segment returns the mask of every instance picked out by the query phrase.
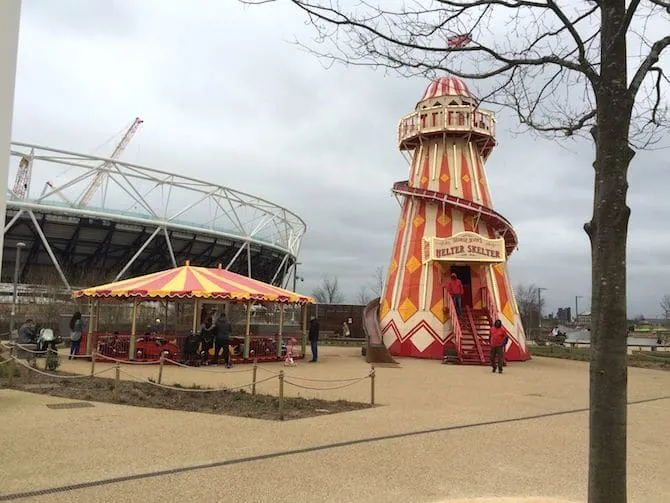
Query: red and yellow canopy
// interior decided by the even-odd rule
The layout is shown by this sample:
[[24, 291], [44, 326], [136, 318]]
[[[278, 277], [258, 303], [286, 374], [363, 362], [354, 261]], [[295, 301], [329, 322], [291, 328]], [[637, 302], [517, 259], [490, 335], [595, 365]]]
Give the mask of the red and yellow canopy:
[[314, 303], [314, 299], [225, 270], [191, 266], [187, 261], [186, 265], [172, 269], [73, 292], [74, 298], [98, 298], [187, 299], [196, 298], [241, 301], [255, 301], [306, 304]]

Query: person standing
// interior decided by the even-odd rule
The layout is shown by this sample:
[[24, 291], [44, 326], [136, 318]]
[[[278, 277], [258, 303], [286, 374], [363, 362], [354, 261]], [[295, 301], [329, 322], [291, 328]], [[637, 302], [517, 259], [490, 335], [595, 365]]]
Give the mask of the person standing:
[[227, 369], [232, 367], [230, 359], [230, 350], [229, 346], [232, 333], [232, 325], [227, 319], [223, 311], [218, 317], [215, 323], [214, 329], [215, 335], [215, 347], [213, 364], [216, 365], [218, 362], [219, 353], [223, 348], [223, 357]]
[[506, 331], [502, 326], [501, 320], [497, 319], [490, 331], [490, 363], [492, 367], [492, 372], [496, 372], [496, 359], [497, 361], [497, 368], [499, 373], [503, 373], [504, 355], [504, 350], [507, 339]]
[[449, 294], [452, 298], [454, 303], [457, 315], [460, 318], [462, 314], [462, 296], [464, 293], [464, 288], [462, 283], [455, 273], [451, 273], [450, 278], [447, 285], [447, 289]]
[[83, 323], [81, 313], [78, 311], [73, 314], [69, 324], [71, 331], [70, 337], [71, 345], [70, 349], [69, 360], [72, 360], [78, 352], [80, 348], [81, 341], [83, 330]]
[[317, 362], [318, 358], [318, 344], [319, 328], [319, 324], [315, 316], [312, 316], [310, 321], [308, 334], [311, 348], [312, 358], [311, 362]]

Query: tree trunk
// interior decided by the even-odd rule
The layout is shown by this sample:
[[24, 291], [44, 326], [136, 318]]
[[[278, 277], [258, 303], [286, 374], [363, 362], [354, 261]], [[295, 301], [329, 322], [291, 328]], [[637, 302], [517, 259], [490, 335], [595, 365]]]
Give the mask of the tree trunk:
[[596, 86], [597, 122], [594, 133], [596, 148], [594, 200], [593, 218], [585, 227], [591, 241], [592, 253], [592, 300], [590, 386], [590, 411], [589, 474], [588, 503], [625, 503], [627, 499], [626, 471], [627, 383], [626, 248], [630, 210], [626, 204], [628, 167], [634, 155], [628, 142], [632, 103], [627, 91], [625, 28], [621, 29], [625, 14], [625, 0], [610, 0], [602, 5], [601, 54], [601, 78]]

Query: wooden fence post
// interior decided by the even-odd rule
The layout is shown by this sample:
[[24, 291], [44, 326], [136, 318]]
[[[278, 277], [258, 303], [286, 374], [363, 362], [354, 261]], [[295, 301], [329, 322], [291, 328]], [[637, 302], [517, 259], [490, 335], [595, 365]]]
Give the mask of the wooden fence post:
[[163, 370], [165, 357], [163, 352], [160, 356], [159, 371], [157, 381], [158, 384], [161, 384], [162, 380]]
[[10, 357], [10, 361], [8, 364], [8, 387], [11, 387], [13, 383], [14, 376], [15, 370], [15, 358], [12, 354]]
[[119, 390], [120, 382], [120, 364], [118, 363], [116, 364], [115, 373], [115, 381], [113, 391], [113, 397], [114, 401], [119, 401], [119, 396], [120, 388]]
[[284, 421], [284, 371], [282, 370], [279, 374], [279, 416], [280, 420]]
[[255, 395], [256, 393], [257, 372], [257, 360], [255, 357], [254, 362], [252, 374], [252, 395]]
[[370, 377], [371, 381], [371, 397], [370, 402], [371, 400], [371, 405], [375, 405], [375, 368], [373, 364], [371, 367]]

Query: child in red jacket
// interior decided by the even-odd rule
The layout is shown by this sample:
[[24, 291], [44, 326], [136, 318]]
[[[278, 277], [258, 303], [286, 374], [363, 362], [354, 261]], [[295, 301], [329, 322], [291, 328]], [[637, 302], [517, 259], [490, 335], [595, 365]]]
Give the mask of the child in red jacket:
[[502, 326], [501, 321], [497, 319], [490, 331], [490, 361], [492, 368], [492, 372], [496, 372], [496, 359], [497, 363], [498, 372], [502, 374], [503, 370], [504, 350], [507, 337], [506, 331]]

